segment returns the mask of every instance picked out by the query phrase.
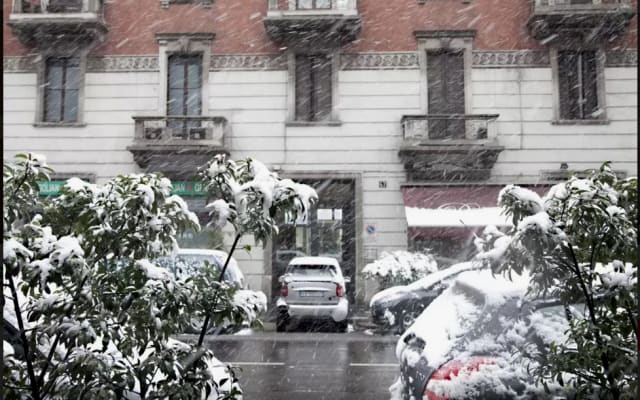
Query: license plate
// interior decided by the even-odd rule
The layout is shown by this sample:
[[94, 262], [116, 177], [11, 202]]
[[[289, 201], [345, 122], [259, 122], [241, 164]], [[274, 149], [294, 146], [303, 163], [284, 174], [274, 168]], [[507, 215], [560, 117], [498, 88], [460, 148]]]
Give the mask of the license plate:
[[302, 291], [298, 293], [300, 297], [323, 297], [323, 292], [319, 291]]

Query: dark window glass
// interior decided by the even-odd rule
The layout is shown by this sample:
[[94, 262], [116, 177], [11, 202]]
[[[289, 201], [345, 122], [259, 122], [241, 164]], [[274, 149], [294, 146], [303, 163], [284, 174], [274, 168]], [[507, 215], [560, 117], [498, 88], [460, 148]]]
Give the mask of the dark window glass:
[[560, 51], [558, 54], [560, 113], [561, 119], [573, 120], [578, 119], [590, 119], [598, 117], [597, 68], [596, 51]]
[[297, 0], [297, 9], [330, 9], [331, 7], [331, 0]]
[[44, 115], [43, 120], [47, 122], [76, 122], [78, 118], [78, 106], [81, 75], [80, 67], [78, 58], [48, 58], [46, 64], [44, 98]]
[[[167, 114], [170, 116], [198, 116], [202, 114], [202, 56], [190, 54], [174, 54], [169, 57], [168, 93], [167, 108]], [[168, 125], [172, 130], [174, 136], [184, 138], [188, 136], [189, 128], [196, 128], [201, 126], [199, 120], [191, 120], [179, 119], [177, 120], [169, 120]]]
[[458, 138], [465, 138], [465, 119], [446, 118], [447, 115], [456, 114], [465, 114], [464, 79], [464, 51], [437, 50], [427, 52], [428, 109], [429, 115], [439, 115], [443, 118], [434, 118], [429, 120], [428, 129], [430, 139]]
[[330, 57], [326, 55], [298, 55], [296, 58], [296, 119], [306, 121], [322, 121], [330, 118], [332, 106], [332, 62]]

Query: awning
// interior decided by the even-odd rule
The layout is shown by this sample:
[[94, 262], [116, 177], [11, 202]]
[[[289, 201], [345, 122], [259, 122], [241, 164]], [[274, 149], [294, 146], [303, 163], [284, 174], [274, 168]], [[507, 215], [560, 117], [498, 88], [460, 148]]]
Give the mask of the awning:
[[[502, 209], [497, 206], [499, 192], [503, 189], [504, 185], [494, 185], [490, 186], [473, 186], [439, 187], [409, 186], [403, 187], [402, 191], [408, 228], [478, 228], [490, 225], [501, 226], [507, 226], [511, 225], [510, 219], [501, 214]], [[543, 194], [548, 190], [548, 186], [528, 187], [539, 194]]]

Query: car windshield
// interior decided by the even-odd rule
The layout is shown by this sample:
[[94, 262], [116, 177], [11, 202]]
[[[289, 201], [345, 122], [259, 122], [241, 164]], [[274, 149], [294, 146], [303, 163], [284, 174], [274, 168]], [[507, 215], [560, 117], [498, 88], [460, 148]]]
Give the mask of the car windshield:
[[294, 265], [289, 265], [287, 268], [286, 273], [294, 275], [307, 276], [315, 276], [332, 277], [337, 275], [337, 272], [335, 266], [329, 265], [308, 265], [296, 264]]

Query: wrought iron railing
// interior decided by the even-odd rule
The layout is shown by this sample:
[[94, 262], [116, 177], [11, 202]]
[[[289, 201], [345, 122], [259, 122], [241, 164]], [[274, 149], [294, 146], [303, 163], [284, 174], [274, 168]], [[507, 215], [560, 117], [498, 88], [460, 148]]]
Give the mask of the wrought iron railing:
[[427, 115], [406, 115], [402, 117], [403, 136], [405, 140], [421, 141], [432, 140], [474, 140], [495, 138], [496, 134], [494, 121], [500, 116], [497, 114], [429, 114]]
[[223, 117], [199, 116], [134, 116], [135, 126], [135, 142], [147, 144], [167, 145], [182, 144], [207, 145], [222, 146], [227, 128], [227, 120]]
[[36, 14], [55, 13], [78, 13], [85, 12], [96, 13], [100, 11], [102, 6], [102, 0], [13, 0], [13, 5], [12, 12], [15, 13]]
[[357, 0], [268, 0], [268, 7], [269, 11], [307, 11], [319, 12], [331, 10], [340, 11], [353, 11], [357, 10]]

